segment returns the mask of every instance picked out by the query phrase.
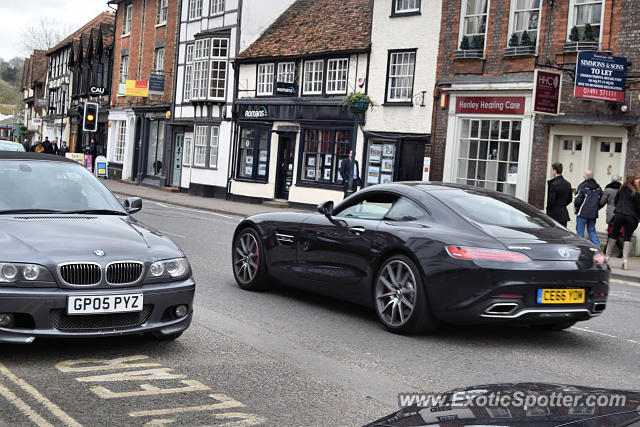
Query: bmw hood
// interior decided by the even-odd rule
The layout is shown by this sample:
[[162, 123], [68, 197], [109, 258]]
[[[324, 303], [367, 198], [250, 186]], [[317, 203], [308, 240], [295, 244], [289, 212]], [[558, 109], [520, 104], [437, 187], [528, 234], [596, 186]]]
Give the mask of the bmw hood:
[[617, 426], [636, 425], [640, 420], [640, 392], [634, 391], [604, 389], [571, 385], [538, 383], [519, 383], [517, 384], [490, 384], [457, 389], [442, 393], [408, 393], [398, 395], [399, 403], [403, 408], [396, 412], [367, 425], [365, 427], [399, 426], [539, 426]]
[[55, 265], [62, 262], [79, 261], [100, 261], [127, 260], [152, 261], [183, 256], [182, 252], [175, 244], [158, 232], [126, 216], [102, 215], [40, 215], [10, 216], [0, 216], [0, 261], [13, 262], [26, 262]]

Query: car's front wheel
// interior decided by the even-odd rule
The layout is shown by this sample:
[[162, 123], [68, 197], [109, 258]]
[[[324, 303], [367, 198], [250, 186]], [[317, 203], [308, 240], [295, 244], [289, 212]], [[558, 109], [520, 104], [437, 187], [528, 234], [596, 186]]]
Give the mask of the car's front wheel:
[[389, 330], [396, 333], [405, 334], [434, 331], [438, 327], [438, 322], [432, 314], [430, 310], [419, 270], [413, 261], [404, 255], [395, 255], [386, 260], [380, 268], [375, 280], [374, 291], [376, 312], [383, 325]]
[[245, 228], [238, 233], [233, 245], [233, 254], [232, 256], [234, 277], [239, 286], [243, 289], [253, 291], [263, 290], [268, 287], [268, 283], [263, 246], [260, 238], [257, 232], [252, 228]]

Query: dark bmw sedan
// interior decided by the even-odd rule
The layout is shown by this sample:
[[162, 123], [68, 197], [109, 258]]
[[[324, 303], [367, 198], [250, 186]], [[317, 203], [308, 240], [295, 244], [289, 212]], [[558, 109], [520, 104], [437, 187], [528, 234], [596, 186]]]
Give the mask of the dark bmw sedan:
[[173, 242], [156, 231], [135, 220], [131, 214], [140, 210], [143, 204], [139, 198], [126, 199], [123, 207], [109, 190], [82, 166], [68, 159], [36, 153], [14, 153], [0, 152], [0, 342], [29, 343], [37, 337], [89, 337], [144, 333], [156, 339], [169, 340], [177, 338], [191, 323], [195, 285], [187, 258]]
[[610, 270], [600, 249], [570, 232], [529, 204], [501, 193], [462, 185], [417, 183], [379, 184], [358, 192], [335, 207], [331, 201], [318, 206], [319, 213], [274, 213], [255, 215], [242, 221], [235, 231], [232, 252], [233, 273], [240, 288], [251, 290], [264, 289], [273, 281], [370, 306], [375, 309], [382, 324], [392, 332], [409, 333], [434, 330], [441, 321], [463, 324], [486, 322], [516, 322], [552, 330], [564, 329], [602, 313], [606, 305]]

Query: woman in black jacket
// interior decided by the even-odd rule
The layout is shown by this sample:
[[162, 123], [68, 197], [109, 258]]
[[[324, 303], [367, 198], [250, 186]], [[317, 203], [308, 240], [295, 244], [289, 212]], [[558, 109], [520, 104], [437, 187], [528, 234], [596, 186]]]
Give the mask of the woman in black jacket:
[[624, 185], [621, 188], [615, 198], [615, 218], [613, 226], [612, 238], [609, 239], [606, 254], [608, 260], [615, 245], [615, 240], [619, 237], [621, 228], [624, 228], [624, 234], [623, 257], [622, 268], [627, 270], [628, 259], [631, 249], [631, 238], [638, 225], [638, 221], [640, 217], [640, 196], [639, 179], [633, 175], [627, 175]]

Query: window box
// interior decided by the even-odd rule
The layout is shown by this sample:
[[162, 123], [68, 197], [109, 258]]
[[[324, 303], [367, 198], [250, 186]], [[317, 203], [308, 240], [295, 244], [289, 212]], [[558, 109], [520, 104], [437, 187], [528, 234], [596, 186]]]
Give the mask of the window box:
[[504, 48], [504, 55], [509, 57], [514, 56], [536, 56], [536, 46], [517, 46], [515, 47]]
[[454, 59], [484, 59], [484, 50], [480, 49], [470, 49], [468, 50], [456, 50], [454, 54]]
[[599, 51], [599, 42], [595, 41], [581, 41], [579, 42], [565, 42], [563, 52], [568, 53], [583, 51]]

